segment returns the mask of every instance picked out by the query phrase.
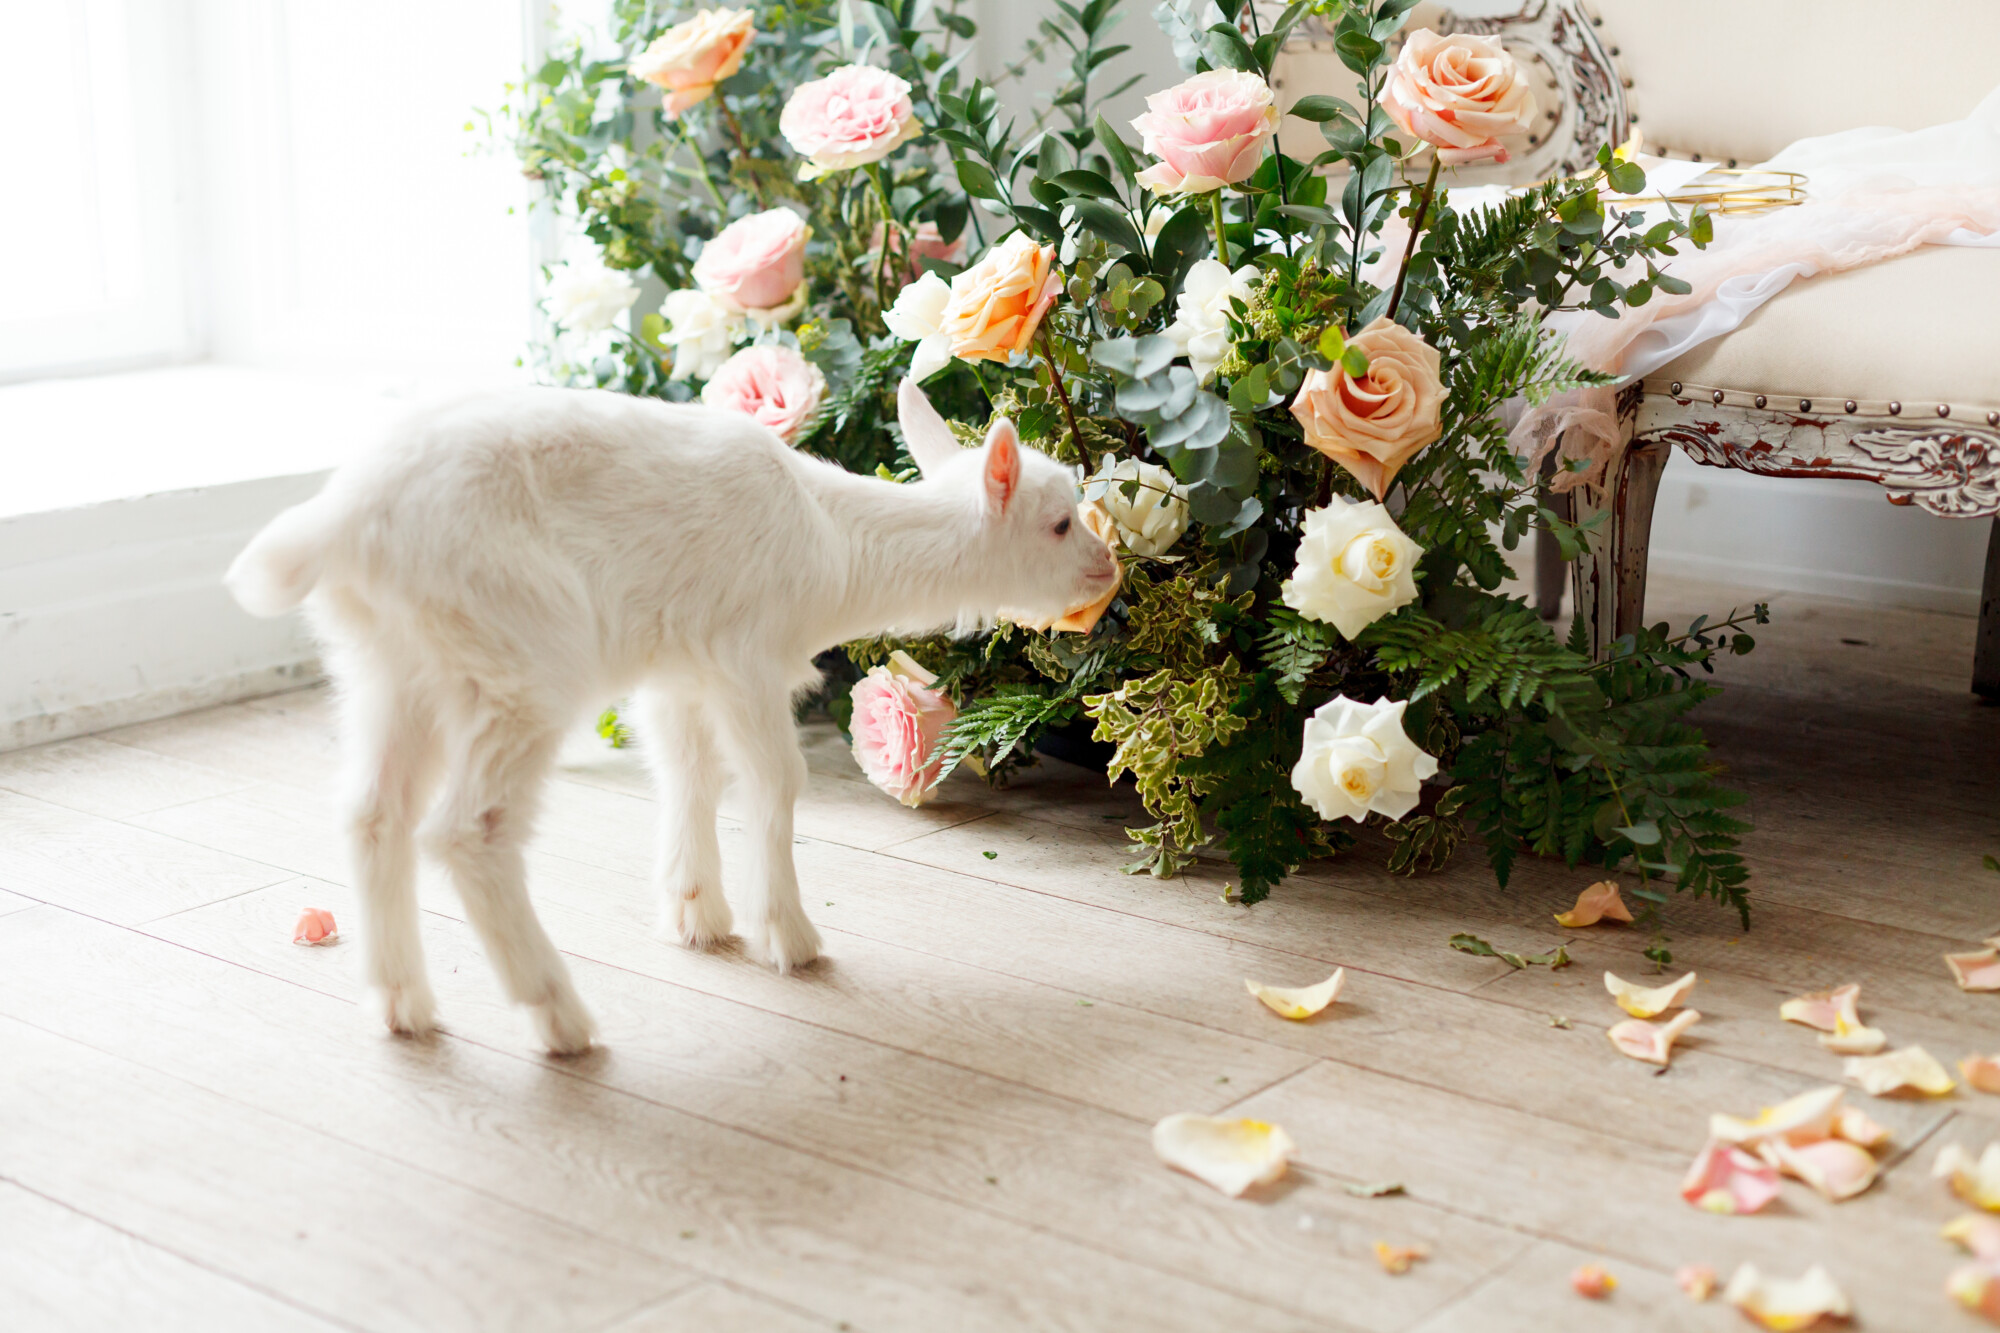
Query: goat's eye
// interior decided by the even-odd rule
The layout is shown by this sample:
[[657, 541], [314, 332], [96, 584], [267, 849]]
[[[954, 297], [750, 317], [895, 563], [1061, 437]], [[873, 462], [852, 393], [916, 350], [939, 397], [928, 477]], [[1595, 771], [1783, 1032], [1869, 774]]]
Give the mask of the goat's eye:
[[1065, 517], [1054, 526], [1054, 534], [1059, 538], [1067, 535], [1071, 529], [1072, 521], [1071, 517]]

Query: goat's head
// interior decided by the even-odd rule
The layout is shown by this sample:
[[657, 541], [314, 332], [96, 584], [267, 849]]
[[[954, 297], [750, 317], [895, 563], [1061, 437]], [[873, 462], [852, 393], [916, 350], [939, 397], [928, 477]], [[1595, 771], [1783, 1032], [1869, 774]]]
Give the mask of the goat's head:
[[1002, 610], [1025, 621], [1048, 621], [1100, 599], [1120, 576], [1115, 554], [1080, 520], [1078, 487], [1070, 469], [1021, 443], [1010, 420], [996, 421], [979, 450], [963, 449], [915, 381], [905, 378], [899, 388], [899, 416], [908, 449], [928, 482], [963, 490], [969, 497], [968, 512], [974, 516], [967, 549], [974, 562], [976, 604], [966, 609], [988, 615]]

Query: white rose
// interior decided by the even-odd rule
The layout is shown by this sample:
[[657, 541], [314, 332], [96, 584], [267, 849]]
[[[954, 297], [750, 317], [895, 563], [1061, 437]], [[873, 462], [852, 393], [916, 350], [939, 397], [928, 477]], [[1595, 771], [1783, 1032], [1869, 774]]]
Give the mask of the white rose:
[[1190, 525], [1187, 492], [1164, 467], [1127, 457], [1098, 475], [1111, 484], [1099, 501], [1111, 516], [1123, 545], [1137, 556], [1158, 556], [1170, 549]]
[[639, 295], [638, 288], [623, 274], [591, 261], [572, 261], [557, 267], [549, 282], [548, 299], [551, 316], [561, 325], [575, 332], [594, 333], [609, 328], [617, 317], [631, 306]]
[[1338, 695], [1315, 712], [1305, 726], [1302, 754], [1290, 777], [1295, 788], [1322, 819], [1349, 818], [1359, 823], [1372, 811], [1397, 821], [1416, 806], [1422, 781], [1437, 773], [1438, 761], [1411, 742], [1402, 728], [1406, 702], [1381, 699], [1372, 706]]
[[1249, 264], [1232, 272], [1222, 263], [1213, 259], [1202, 259], [1190, 267], [1177, 300], [1177, 321], [1163, 331], [1190, 360], [1198, 381], [1206, 382], [1231, 350], [1228, 327], [1232, 298], [1249, 302], [1259, 270]]
[[949, 337], [944, 333], [944, 312], [952, 294], [951, 286], [934, 272], [926, 271], [915, 281], [904, 286], [890, 308], [883, 312], [884, 323], [891, 333], [902, 340], [918, 343], [909, 372], [910, 378], [920, 383], [944, 367], [951, 358]]
[[1308, 618], [1330, 624], [1350, 640], [1372, 622], [1417, 599], [1413, 568], [1424, 552], [1402, 532], [1384, 506], [1376, 501], [1349, 502], [1335, 495], [1325, 508], [1308, 511], [1293, 577], [1282, 584], [1281, 595], [1284, 603]]
[[671, 379], [709, 379], [730, 357], [735, 342], [742, 332], [741, 318], [724, 303], [697, 289], [682, 289], [669, 293], [660, 310], [668, 325], [660, 340], [674, 350]]

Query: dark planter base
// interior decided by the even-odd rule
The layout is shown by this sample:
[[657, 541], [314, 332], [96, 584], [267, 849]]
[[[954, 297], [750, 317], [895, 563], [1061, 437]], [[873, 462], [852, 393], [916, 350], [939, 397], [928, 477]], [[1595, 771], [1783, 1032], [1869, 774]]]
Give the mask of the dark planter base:
[[1083, 720], [1044, 733], [1036, 743], [1037, 753], [1101, 773], [1105, 772], [1115, 749], [1112, 744], [1092, 739], [1093, 721]]

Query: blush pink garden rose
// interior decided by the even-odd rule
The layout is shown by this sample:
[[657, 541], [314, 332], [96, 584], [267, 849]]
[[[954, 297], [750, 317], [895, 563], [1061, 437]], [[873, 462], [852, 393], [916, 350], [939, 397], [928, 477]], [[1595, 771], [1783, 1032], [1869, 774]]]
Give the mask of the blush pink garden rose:
[[822, 372], [796, 351], [780, 345], [752, 345], [732, 355], [704, 385], [700, 400], [707, 406], [745, 413], [780, 435], [788, 445], [794, 443], [816, 413], [825, 394], [826, 383]]
[[1305, 442], [1351, 472], [1380, 502], [1402, 466], [1441, 435], [1441, 355], [1415, 334], [1383, 316], [1349, 339], [1348, 346], [1360, 349], [1369, 358], [1368, 370], [1357, 379], [1338, 363], [1329, 371], [1309, 371], [1289, 409], [1304, 430]]
[[850, 732], [854, 757], [867, 779], [906, 806], [916, 807], [931, 797], [942, 760], [934, 755], [943, 732], [957, 714], [949, 699], [930, 687], [937, 678], [900, 650], [892, 654], [887, 665], [874, 667], [852, 687]]
[[693, 278], [700, 289], [739, 311], [767, 311], [783, 307], [801, 288], [804, 275], [804, 254], [811, 230], [798, 214], [786, 208], [776, 208], [737, 219], [706, 243], [693, 266]]
[[1148, 110], [1130, 123], [1142, 136], [1143, 150], [1161, 160], [1138, 174], [1137, 180], [1158, 194], [1209, 193], [1248, 179], [1261, 161], [1266, 142], [1276, 133], [1281, 118], [1271, 88], [1257, 74], [1232, 70], [1210, 70], [1146, 98]]
[[672, 116], [711, 97], [716, 84], [736, 73], [755, 34], [753, 13], [749, 10], [702, 9], [689, 19], [669, 29], [630, 61], [630, 74], [664, 89], [664, 110]]
[[1055, 247], [1037, 244], [1026, 232], [1016, 231], [991, 247], [977, 263], [951, 280], [951, 292], [941, 314], [939, 329], [952, 355], [967, 361], [1006, 361], [1012, 354], [1025, 351], [1043, 319], [1062, 289], [1062, 279], [1055, 267]]
[[1378, 99], [1393, 120], [1407, 133], [1435, 147], [1439, 162], [1448, 167], [1486, 161], [1506, 163], [1510, 154], [1501, 139], [1527, 133], [1538, 110], [1526, 73], [1497, 39], [1467, 35], [1442, 36], [1428, 28], [1410, 33]]
[[[955, 241], [945, 242], [936, 222], [924, 221], [913, 230], [898, 226], [891, 244], [891, 275], [900, 283], [912, 282], [925, 271], [920, 261], [927, 259], [956, 265], [964, 262], [967, 244], [963, 234]], [[870, 273], [880, 258], [885, 230], [879, 222], [873, 230], [866, 254]], [[907, 251], [907, 262], [898, 266], [893, 259], [904, 256]]]
[[909, 94], [912, 86], [898, 76], [871, 66], [850, 65], [837, 68], [824, 78], [799, 85], [780, 114], [780, 132], [793, 149], [808, 160], [799, 173], [801, 181], [877, 162], [903, 143], [922, 135]]

